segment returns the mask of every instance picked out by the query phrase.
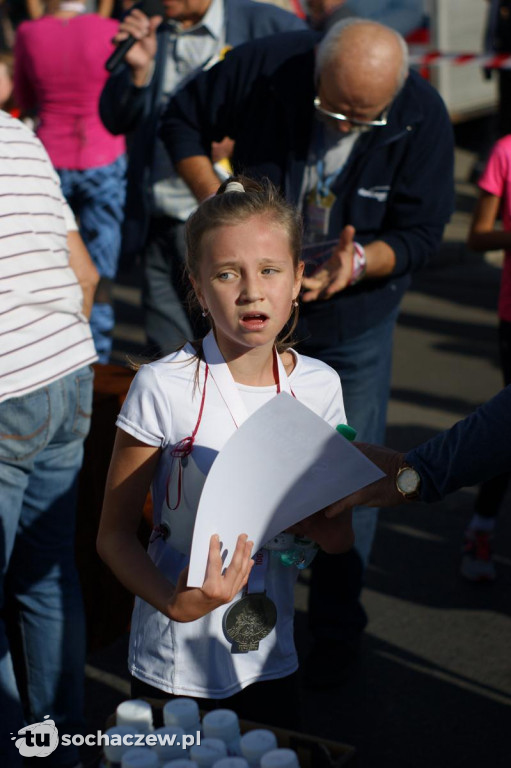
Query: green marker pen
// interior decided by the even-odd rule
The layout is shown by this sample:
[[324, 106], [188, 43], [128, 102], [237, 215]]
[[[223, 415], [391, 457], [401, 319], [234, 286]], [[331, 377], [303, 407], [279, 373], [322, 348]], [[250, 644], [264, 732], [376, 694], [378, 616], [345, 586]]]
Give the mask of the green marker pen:
[[350, 441], [354, 441], [357, 435], [356, 430], [350, 426], [346, 424], [339, 424], [335, 429], [344, 437]]

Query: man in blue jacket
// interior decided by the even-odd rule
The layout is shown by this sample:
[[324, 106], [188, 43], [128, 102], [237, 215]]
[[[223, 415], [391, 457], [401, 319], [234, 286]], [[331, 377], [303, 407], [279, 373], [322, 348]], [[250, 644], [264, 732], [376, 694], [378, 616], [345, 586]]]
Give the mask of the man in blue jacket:
[[356, 442], [355, 446], [386, 473], [383, 478], [361, 489], [304, 520], [293, 528], [297, 534], [310, 537], [317, 541], [325, 541], [328, 547], [333, 550], [344, 545], [346, 526], [340, 527], [332, 525], [332, 518], [342, 515], [342, 520], [349, 521], [349, 514], [353, 508], [361, 504], [379, 507], [389, 507], [416, 500], [431, 503], [439, 501], [447, 495], [461, 488], [487, 481], [495, 476], [508, 473], [511, 468], [511, 384], [453, 426], [407, 452], [403, 453], [382, 446]]
[[366, 444], [357, 444], [358, 448], [387, 474], [384, 478], [362, 489], [329, 507], [325, 517], [331, 517], [350, 510], [353, 506], [362, 503], [374, 506], [395, 506], [406, 501], [420, 500], [428, 503], [437, 502], [453, 491], [483, 482], [499, 474], [507, 473], [511, 468], [511, 384], [509, 385], [461, 421], [404, 454], [385, 447]]
[[196, 200], [176, 173], [157, 135], [158, 119], [170, 96], [199, 71], [210, 67], [223, 56], [226, 50], [241, 43], [278, 32], [305, 28], [305, 24], [294, 15], [274, 6], [248, 0], [163, 0], [164, 20], [160, 15], [149, 18], [136, 7], [122, 21], [116, 42], [120, 42], [130, 34], [138, 41], [106, 83], [100, 102], [100, 114], [105, 125], [113, 134], [131, 134], [126, 209], [123, 234], [122, 255], [125, 264], [141, 254], [144, 260], [143, 303], [147, 336], [154, 352], [170, 351], [193, 336], [186, 309], [188, 285], [183, 278], [184, 242], [184, 222], [196, 205]]
[[[199, 200], [217, 188], [209, 155], [211, 143], [227, 134], [235, 139], [233, 168], [257, 176], [268, 175], [305, 214], [305, 257], [313, 271], [303, 282], [301, 319], [298, 331], [301, 350], [332, 365], [341, 375], [348, 419], [364, 442], [383, 443], [391, 367], [392, 337], [402, 295], [410, 283], [411, 273], [420, 268], [437, 248], [453, 207], [453, 138], [448, 114], [437, 92], [414, 72], [408, 73], [406, 45], [399, 34], [385, 26], [356, 18], [337, 23], [321, 42], [314, 32], [290, 33], [238, 47], [219, 65], [190, 82], [171, 102], [162, 120], [161, 134], [181, 174]], [[344, 672], [342, 648], [350, 659], [367, 620], [359, 601], [363, 563], [367, 563], [376, 524], [376, 510], [360, 509], [354, 516], [355, 550], [345, 555], [316, 557], [311, 586], [310, 619], [317, 642], [313, 651], [310, 684], [326, 687], [338, 681]]]

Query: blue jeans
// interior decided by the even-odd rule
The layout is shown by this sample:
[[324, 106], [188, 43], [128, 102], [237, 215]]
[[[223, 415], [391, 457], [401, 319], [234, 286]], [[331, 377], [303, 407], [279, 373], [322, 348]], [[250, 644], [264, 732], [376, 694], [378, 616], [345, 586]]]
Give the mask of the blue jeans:
[[[75, 565], [75, 512], [78, 474], [82, 463], [84, 440], [89, 430], [92, 404], [92, 369], [86, 367], [32, 393], [0, 403], [0, 633], [0, 708], [2, 724], [0, 731], [0, 766], [21, 766], [20, 756], [9, 736], [24, 725], [42, 721], [46, 714], [54, 720], [60, 733], [75, 733], [83, 727], [83, 681], [85, 657], [85, 629], [81, 592]], [[47, 767], [72, 764], [79, 759], [76, 747], [60, 747], [44, 760]]]
[[[337, 346], [324, 347], [319, 339], [310, 339], [300, 344], [299, 351], [320, 359], [332, 366], [341, 377], [346, 414], [348, 423], [357, 430], [357, 439], [364, 442], [384, 443], [386, 414], [390, 388], [392, 360], [393, 332], [399, 309], [397, 307], [383, 322], [354, 338], [339, 342]], [[346, 639], [350, 642], [365, 626], [367, 619], [358, 599], [362, 586], [363, 571], [369, 559], [377, 523], [378, 509], [360, 507], [354, 510], [353, 525], [355, 536], [355, 551], [342, 555], [325, 555], [321, 552], [313, 562], [309, 604], [309, 619], [313, 633], [319, 638]], [[306, 333], [306, 321], [298, 330], [299, 339]]]
[[98, 295], [92, 309], [90, 325], [100, 363], [108, 363], [112, 345], [112, 332], [114, 325], [114, 313], [109, 292], [110, 282], [116, 277], [121, 247], [121, 227], [124, 215], [126, 163], [126, 158], [123, 154], [113, 163], [103, 166], [82, 170], [58, 169], [63, 193], [78, 219], [80, 234], [102, 279], [100, 284], [102, 295]]

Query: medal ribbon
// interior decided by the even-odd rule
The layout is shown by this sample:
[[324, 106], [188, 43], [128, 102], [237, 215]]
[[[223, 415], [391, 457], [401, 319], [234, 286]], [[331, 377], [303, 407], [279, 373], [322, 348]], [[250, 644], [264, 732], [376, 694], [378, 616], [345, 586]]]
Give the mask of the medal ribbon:
[[245, 594], [256, 593], [265, 593], [265, 583], [266, 575], [269, 563], [270, 552], [262, 547], [254, 556], [254, 565], [250, 573], [248, 582], [245, 588]]
[[324, 159], [322, 158], [317, 161], [317, 166], [316, 164], [318, 179], [316, 191], [316, 200], [319, 205], [320, 203], [319, 197], [320, 199], [328, 197], [330, 193], [332, 185], [335, 179], [340, 173], [342, 169], [337, 170], [328, 176], [324, 177]]
[[[219, 349], [212, 330], [203, 340], [203, 348], [204, 356], [212, 377], [236, 427], [240, 426], [248, 416], [247, 410], [231, 373]], [[265, 581], [269, 560], [269, 553], [261, 548], [254, 556], [254, 563], [246, 589], [246, 593], [265, 593]], [[277, 381], [277, 394], [283, 391], [294, 396], [289, 383], [288, 377], [281, 359], [274, 346], [273, 352], [275, 377]]]
[[[206, 387], [209, 369], [206, 364], [201, 401], [198, 418], [194, 429], [191, 436], [183, 438], [171, 451], [172, 460], [166, 484], [166, 503], [170, 510], [173, 511], [178, 508], [181, 500], [182, 484], [182, 459], [190, 454], [193, 448], [195, 438], [201, 422], [205, 403]], [[174, 460], [178, 460], [178, 484], [176, 505], [172, 507], [169, 493], [170, 483], [174, 464]]]
[[[203, 350], [205, 359], [211, 375], [236, 427], [238, 429], [248, 416], [247, 410], [231, 373], [218, 347], [214, 334], [211, 330], [203, 341]], [[276, 362], [277, 394], [283, 391], [293, 395], [283, 363], [274, 347], [273, 353], [274, 357], [274, 366]]]
[[326, 152], [326, 146], [324, 130], [324, 125], [319, 125], [316, 140], [316, 152], [318, 158], [316, 164], [317, 177], [318, 177], [316, 189], [316, 201], [319, 206], [321, 204], [320, 200], [329, 196], [331, 188], [336, 178], [342, 173], [345, 163], [341, 167], [337, 168], [329, 175], [325, 177], [325, 165], [324, 161]]

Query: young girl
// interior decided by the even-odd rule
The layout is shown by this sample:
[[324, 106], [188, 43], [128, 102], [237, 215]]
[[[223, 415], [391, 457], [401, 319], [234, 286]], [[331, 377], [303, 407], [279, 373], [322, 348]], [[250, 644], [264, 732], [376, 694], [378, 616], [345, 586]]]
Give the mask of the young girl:
[[[138, 370], [117, 422], [119, 427], [109, 473], [97, 549], [123, 584], [137, 596], [132, 622], [129, 656], [134, 695], [200, 697], [202, 708], [212, 707], [218, 699], [244, 717], [290, 727], [297, 726], [297, 697], [294, 688], [297, 659], [293, 641], [294, 566], [288, 567], [265, 547], [251, 560], [252, 543], [240, 534], [232, 563], [223, 574], [218, 537], [212, 537], [205, 581], [201, 589], [186, 589], [186, 573], [197, 506], [205, 478], [217, 453], [246, 417], [281, 391], [287, 391], [334, 426], [345, 420], [339, 375], [326, 365], [288, 350], [278, 338], [291, 317], [296, 320], [302, 272], [300, 217], [267, 183], [261, 184], [240, 177], [224, 183], [216, 195], [203, 203], [187, 222], [187, 269], [203, 314], [211, 319], [212, 331], [198, 344], [187, 343], [182, 349]], [[151, 483], [155, 529], [147, 553], [136, 537], [146, 493]], [[260, 615], [253, 632], [240, 643], [238, 628], [255, 618], [244, 613], [247, 602], [257, 597]], [[348, 531], [346, 549], [353, 541]]]

